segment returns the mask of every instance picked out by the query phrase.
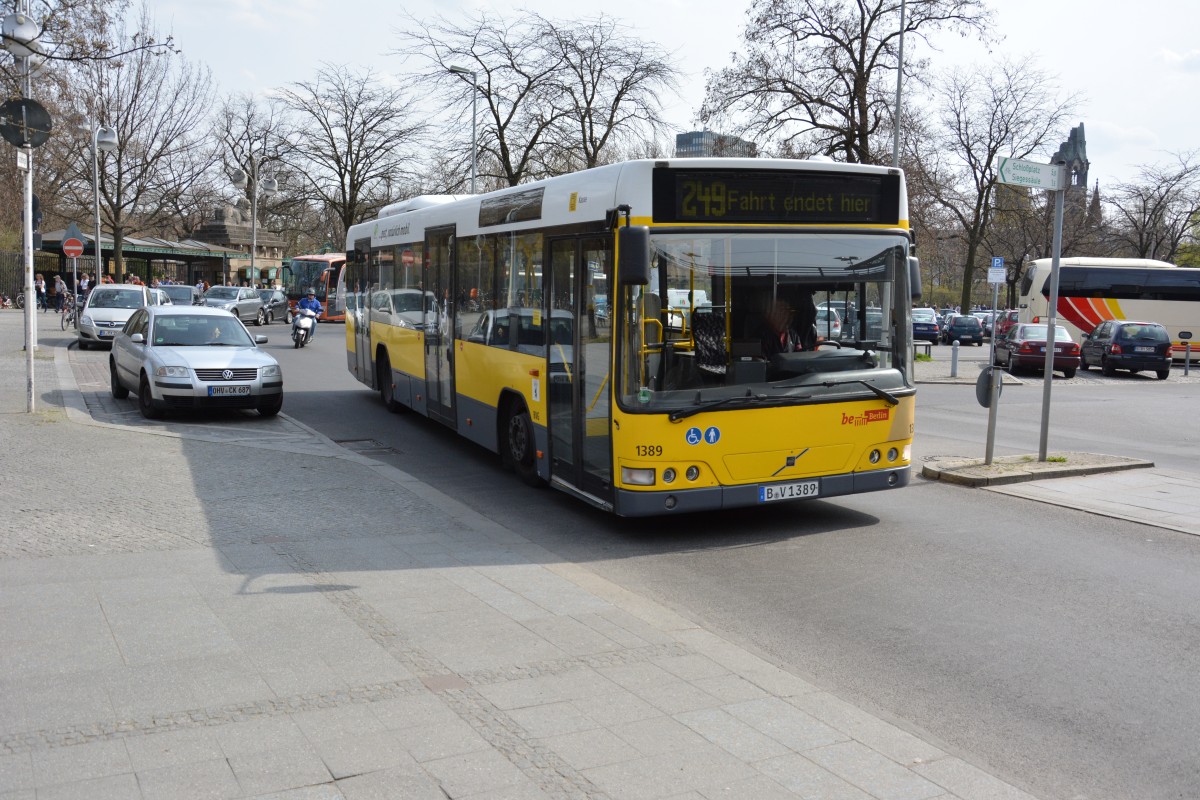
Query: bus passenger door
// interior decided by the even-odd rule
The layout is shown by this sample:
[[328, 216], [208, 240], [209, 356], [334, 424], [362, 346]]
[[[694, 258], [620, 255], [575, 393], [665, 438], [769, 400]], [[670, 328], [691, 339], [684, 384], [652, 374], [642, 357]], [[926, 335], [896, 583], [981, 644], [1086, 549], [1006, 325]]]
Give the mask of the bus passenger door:
[[594, 276], [602, 275], [609, 269], [612, 259], [611, 242], [603, 236], [550, 240], [550, 260], [549, 323], [547, 328], [548, 354], [548, 403], [552, 476], [603, 501], [612, 501], [611, 388], [611, 352], [610, 328], [597, 325]]
[[378, 281], [377, 255], [371, 252], [369, 238], [355, 242], [355, 263], [349, 265], [352, 271], [354, 284], [349, 290], [354, 292], [353, 311], [347, 313], [346, 323], [354, 342], [354, 373], [358, 379], [373, 389], [378, 388], [378, 377], [375, 373], [374, 354], [371, 347], [369, 310], [372, 287], [372, 271], [374, 275], [374, 282]]
[[454, 226], [426, 231], [424, 284], [436, 300], [432, 308], [427, 307], [425, 312], [426, 330], [425, 334], [426, 400], [428, 415], [456, 428], [454, 389], [454, 365], [455, 297], [453, 284], [454, 264]]

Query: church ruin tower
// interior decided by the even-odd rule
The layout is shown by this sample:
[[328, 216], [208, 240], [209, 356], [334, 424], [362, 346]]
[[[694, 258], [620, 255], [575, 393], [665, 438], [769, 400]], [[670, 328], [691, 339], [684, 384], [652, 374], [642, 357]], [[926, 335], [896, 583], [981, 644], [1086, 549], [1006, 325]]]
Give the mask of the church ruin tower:
[[1052, 164], [1065, 162], [1070, 174], [1070, 180], [1067, 192], [1068, 197], [1075, 196], [1086, 198], [1088, 187], [1088, 172], [1089, 164], [1086, 154], [1086, 144], [1084, 126], [1082, 122], [1076, 127], [1071, 129], [1067, 141], [1063, 142], [1051, 160]]

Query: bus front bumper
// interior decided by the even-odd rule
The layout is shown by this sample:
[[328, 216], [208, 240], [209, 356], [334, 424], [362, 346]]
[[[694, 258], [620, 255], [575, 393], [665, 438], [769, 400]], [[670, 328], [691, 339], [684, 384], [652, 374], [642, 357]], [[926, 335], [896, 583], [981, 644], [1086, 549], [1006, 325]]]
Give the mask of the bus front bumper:
[[[689, 489], [675, 491], [663, 490], [647, 492], [616, 489], [614, 511], [621, 516], [633, 517], [705, 511], [718, 509], [750, 507], [791, 501], [761, 501], [763, 484], [750, 484], [742, 486]], [[910, 483], [911, 465], [897, 468], [819, 477], [812, 479], [818, 483], [818, 492], [803, 499], [820, 500], [832, 497], [904, 487]]]

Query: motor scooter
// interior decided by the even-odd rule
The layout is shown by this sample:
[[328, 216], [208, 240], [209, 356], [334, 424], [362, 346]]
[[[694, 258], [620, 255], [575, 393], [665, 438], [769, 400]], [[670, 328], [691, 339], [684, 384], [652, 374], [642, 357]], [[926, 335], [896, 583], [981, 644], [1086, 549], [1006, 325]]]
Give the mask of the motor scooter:
[[304, 347], [312, 339], [317, 321], [316, 313], [310, 309], [297, 308], [294, 312], [294, 318], [292, 324], [292, 338], [296, 349]]

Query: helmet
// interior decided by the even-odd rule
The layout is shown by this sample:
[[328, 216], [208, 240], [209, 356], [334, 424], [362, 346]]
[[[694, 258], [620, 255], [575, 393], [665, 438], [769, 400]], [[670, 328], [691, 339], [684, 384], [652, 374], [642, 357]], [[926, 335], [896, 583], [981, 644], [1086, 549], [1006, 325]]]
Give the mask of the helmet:
[[315, 296], [315, 290], [311, 289], [308, 289], [306, 294], [309, 296]]

